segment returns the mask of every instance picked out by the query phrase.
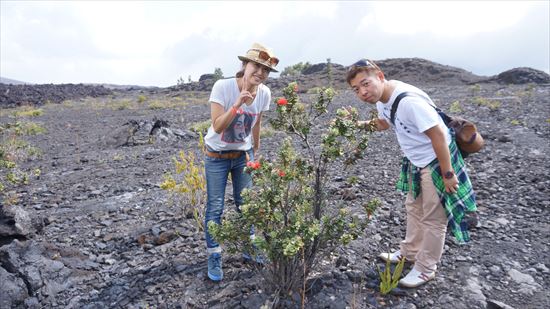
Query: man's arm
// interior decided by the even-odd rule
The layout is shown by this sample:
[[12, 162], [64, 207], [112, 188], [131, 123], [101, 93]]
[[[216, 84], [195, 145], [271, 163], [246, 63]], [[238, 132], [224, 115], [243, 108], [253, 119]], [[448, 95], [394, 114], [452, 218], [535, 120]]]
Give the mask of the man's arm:
[[[430, 138], [435, 153], [438, 159], [445, 186], [445, 191], [448, 193], [456, 193], [456, 189], [458, 188], [458, 179], [452, 167], [451, 162], [450, 153], [446, 142], [445, 135], [445, 131], [440, 124], [433, 127], [423, 132]], [[445, 174], [450, 171], [454, 174], [450, 179], [445, 178]]]
[[381, 131], [386, 130], [390, 128], [390, 125], [383, 119], [382, 119], [376, 118], [378, 119], [374, 119], [366, 121], [358, 121], [358, 126], [363, 128], [366, 129], [370, 126], [371, 122], [374, 121], [375, 128], [377, 131]]

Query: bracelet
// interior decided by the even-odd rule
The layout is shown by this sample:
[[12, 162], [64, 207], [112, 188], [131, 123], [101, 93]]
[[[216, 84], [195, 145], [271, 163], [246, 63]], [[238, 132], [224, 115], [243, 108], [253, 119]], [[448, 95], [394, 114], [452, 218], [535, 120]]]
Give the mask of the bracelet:
[[231, 113], [234, 117], [237, 113], [237, 110], [233, 105], [231, 108]]

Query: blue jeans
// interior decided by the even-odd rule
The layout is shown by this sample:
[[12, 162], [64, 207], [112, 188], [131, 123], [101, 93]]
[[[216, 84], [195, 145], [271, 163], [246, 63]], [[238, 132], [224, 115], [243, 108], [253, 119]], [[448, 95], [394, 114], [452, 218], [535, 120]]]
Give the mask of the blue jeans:
[[[205, 155], [204, 159], [205, 163], [205, 171], [207, 187], [207, 202], [205, 216], [205, 233], [208, 253], [221, 252], [219, 245], [212, 237], [208, 230], [208, 222], [213, 221], [220, 225], [224, 208], [225, 194], [226, 185], [227, 185], [228, 174], [231, 173], [233, 188], [233, 193], [234, 199], [237, 209], [243, 204], [243, 200], [241, 196], [241, 191], [245, 188], [252, 186], [252, 177], [243, 171], [246, 166], [246, 157], [244, 154], [236, 159], [223, 159], [210, 157]], [[254, 160], [252, 148], [248, 152], [250, 160]]]

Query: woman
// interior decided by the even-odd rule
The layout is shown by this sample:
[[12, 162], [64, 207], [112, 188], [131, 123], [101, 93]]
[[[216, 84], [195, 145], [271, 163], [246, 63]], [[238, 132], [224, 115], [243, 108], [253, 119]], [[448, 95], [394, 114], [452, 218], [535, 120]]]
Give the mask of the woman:
[[254, 160], [260, 145], [260, 134], [262, 113], [268, 110], [271, 99], [271, 90], [263, 84], [270, 72], [277, 72], [275, 68], [279, 61], [269, 49], [255, 42], [244, 56], [237, 57], [242, 61], [242, 69], [236, 74], [236, 78], [218, 80], [214, 85], [210, 96], [211, 116], [212, 124], [205, 138], [205, 165], [207, 188], [207, 203], [205, 217], [205, 229], [208, 259], [208, 277], [215, 282], [223, 279], [221, 248], [209, 233], [208, 224], [211, 220], [220, 225], [224, 207], [224, 197], [228, 174], [231, 173], [234, 199], [237, 209], [243, 202], [240, 191], [252, 184], [251, 176], [243, 172], [248, 160]]

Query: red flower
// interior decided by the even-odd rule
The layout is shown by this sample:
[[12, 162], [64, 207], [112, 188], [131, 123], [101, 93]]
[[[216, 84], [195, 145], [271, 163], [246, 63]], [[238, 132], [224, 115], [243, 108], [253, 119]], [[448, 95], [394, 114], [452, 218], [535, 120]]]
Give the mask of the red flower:
[[278, 170], [278, 175], [281, 177], [283, 177], [287, 174], [282, 170]]
[[277, 102], [277, 105], [282, 106], [287, 105], [288, 103], [287, 99], [283, 97], [284, 98], [279, 98]]
[[259, 161], [253, 162], [255, 161], [248, 161], [246, 165], [251, 168], [255, 170], [259, 169], [260, 167], [260, 163]]

